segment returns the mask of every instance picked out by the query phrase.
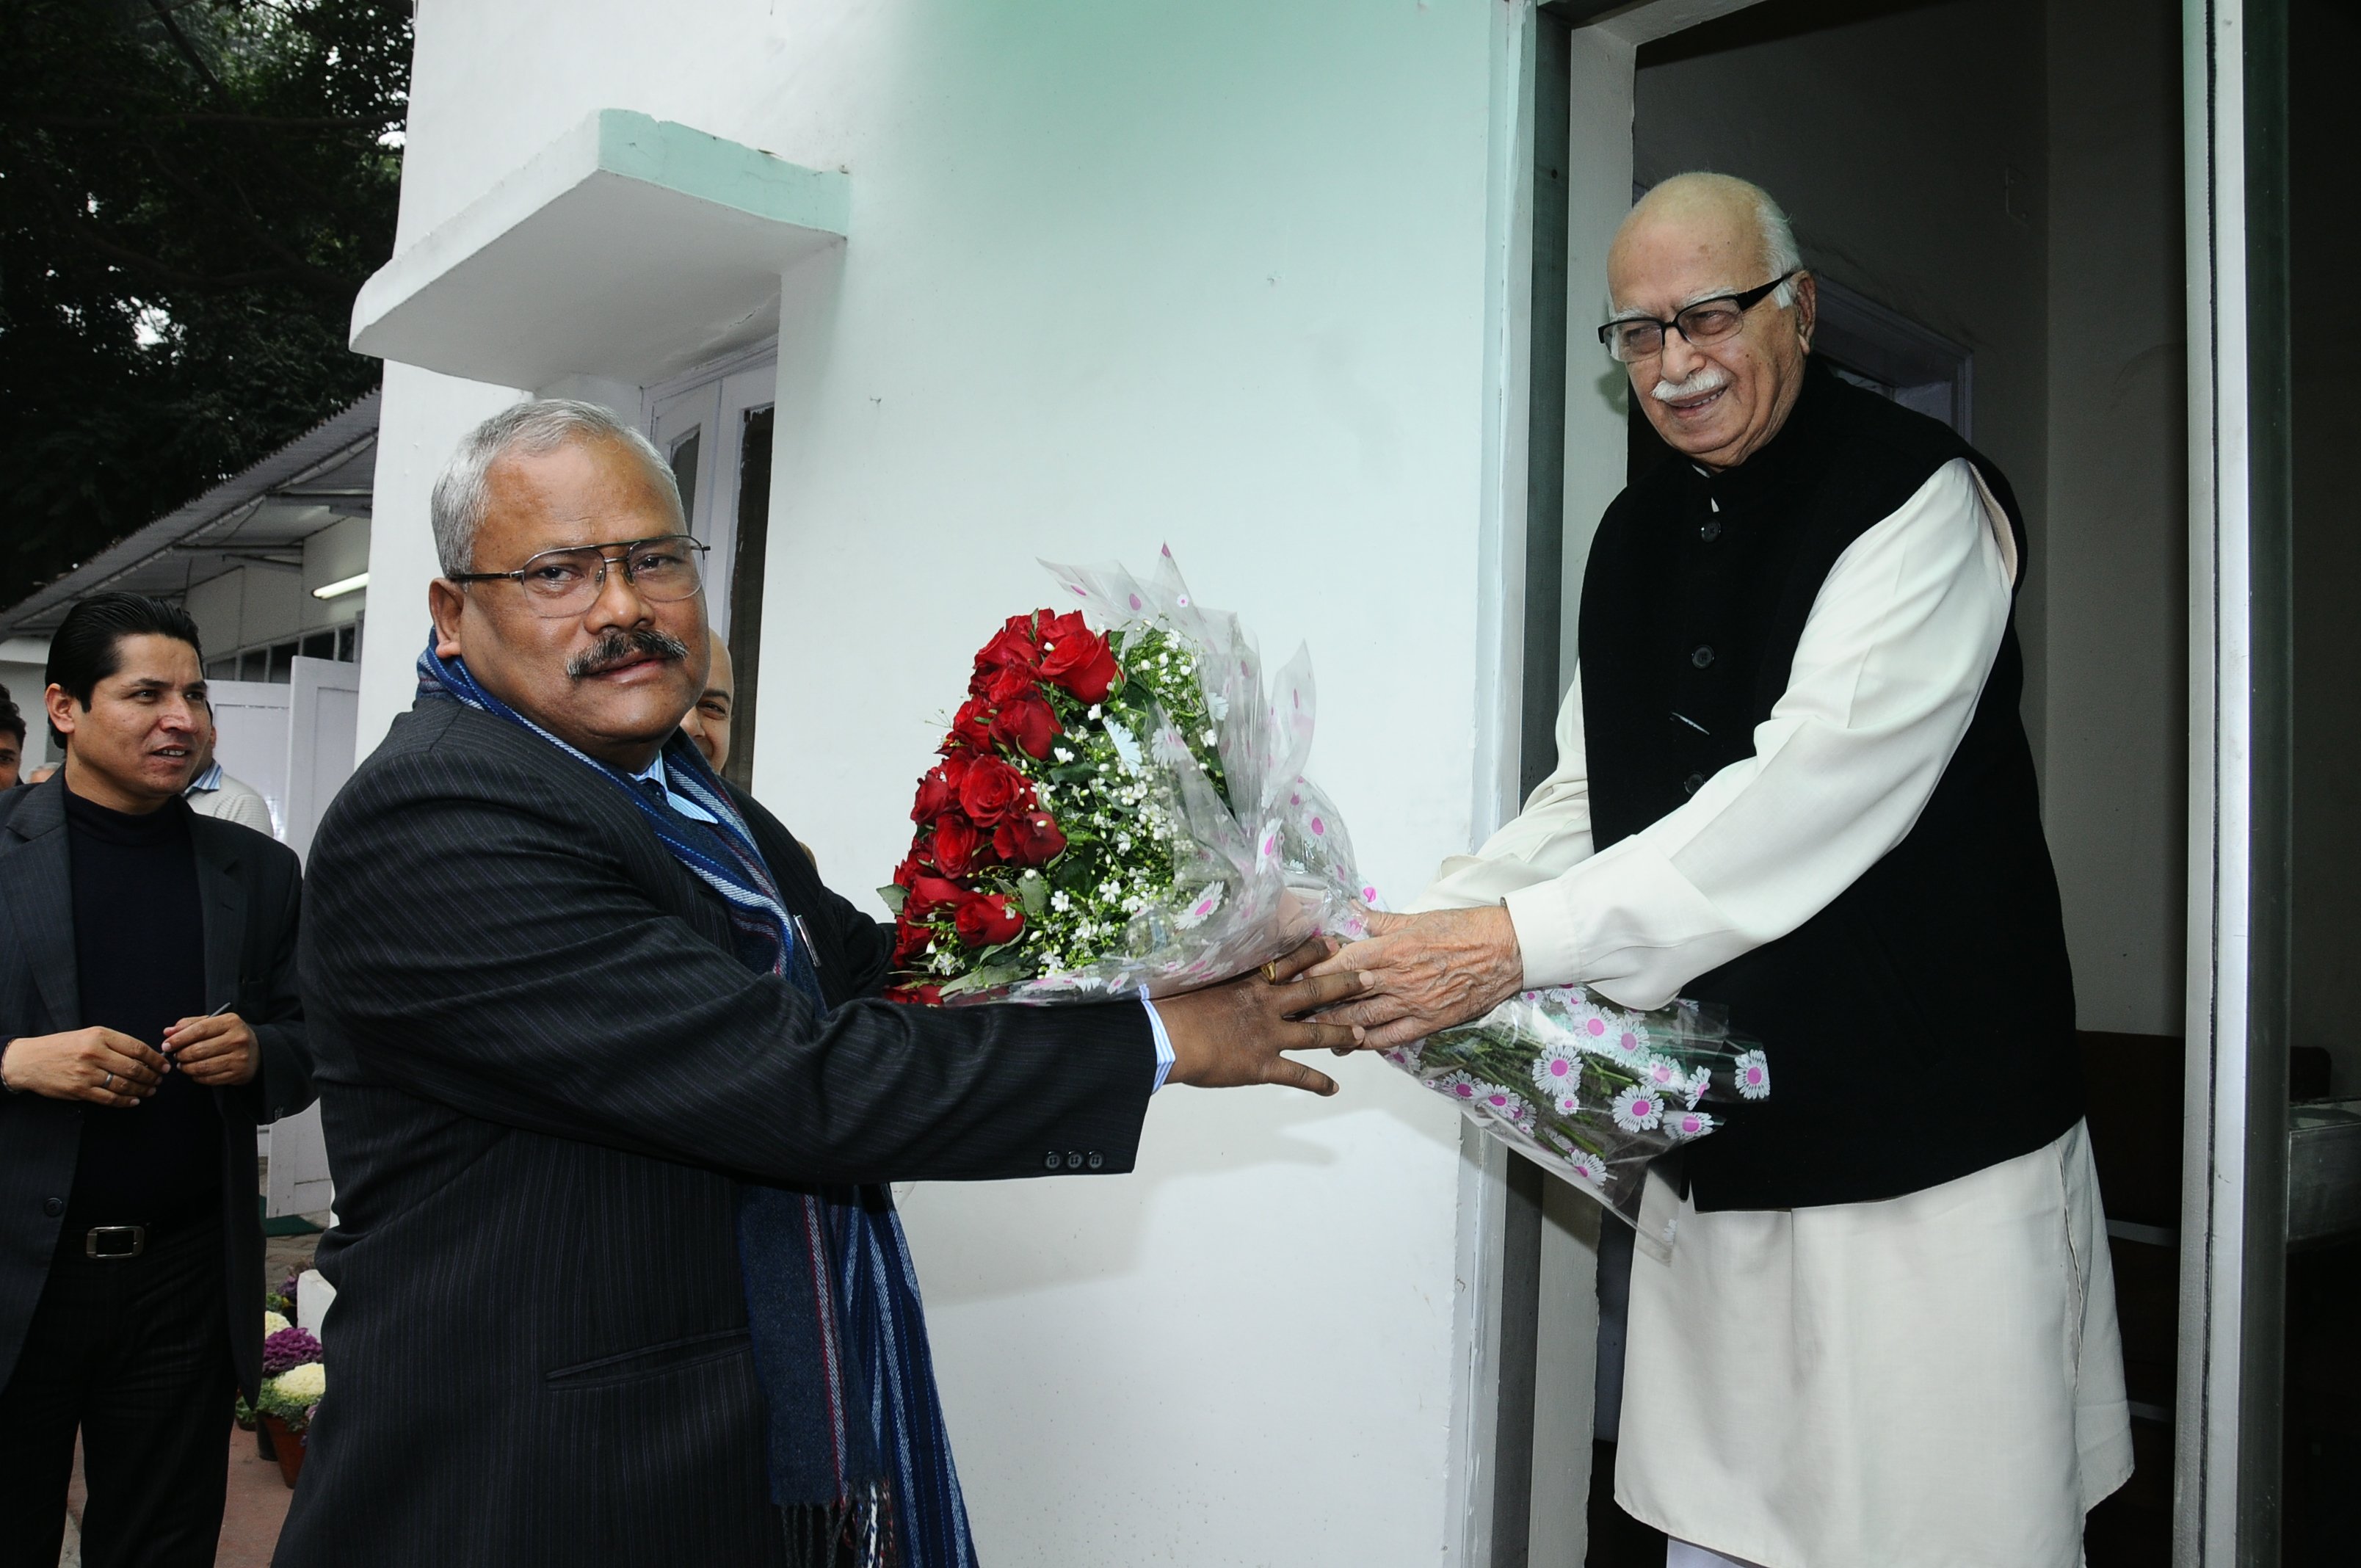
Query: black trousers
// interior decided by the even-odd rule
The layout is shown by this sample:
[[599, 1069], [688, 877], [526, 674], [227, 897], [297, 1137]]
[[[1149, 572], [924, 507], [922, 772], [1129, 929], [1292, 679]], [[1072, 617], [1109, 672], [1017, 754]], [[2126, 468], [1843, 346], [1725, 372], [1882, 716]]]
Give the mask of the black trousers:
[[87, 1493], [81, 1543], [84, 1568], [211, 1568], [224, 1513], [235, 1378], [227, 1329], [223, 1237], [216, 1218], [161, 1236], [138, 1257], [93, 1260], [61, 1249], [51, 1268], [15, 1369], [0, 1397], [0, 1568], [56, 1568], [60, 1550], [76, 1432], [81, 1431]]

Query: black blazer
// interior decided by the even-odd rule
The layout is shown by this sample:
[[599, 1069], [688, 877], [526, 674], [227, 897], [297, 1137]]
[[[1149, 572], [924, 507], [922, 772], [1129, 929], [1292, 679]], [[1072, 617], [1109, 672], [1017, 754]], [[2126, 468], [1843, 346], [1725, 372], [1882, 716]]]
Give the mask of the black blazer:
[[1152, 1080], [1154, 1051], [1144, 1011], [1131, 1004], [928, 1010], [873, 1000], [889, 956], [886, 930], [828, 891], [777, 820], [740, 797], [788, 906], [808, 926], [831, 1012], [818, 1017], [791, 985], [739, 964], [721, 901], [673, 859], [620, 790], [525, 730], [450, 702], [429, 701], [401, 718], [335, 801], [313, 844], [301, 962], [339, 1216], [318, 1261], [340, 1293], [324, 1326], [329, 1385], [275, 1561], [279, 1565], [784, 1563], [779, 1516], [767, 1501], [763, 1409], [749, 1349], [733, 1223], [739, 1184], [994, 1178], [1130, 1169]]
[[[292, 850], [239, 824], [205, 817], [176, 800], [164, 808], [188, 815], [202, 901], [206, 1009], [229, 1005], [256, 1030], [262, 1068], [248, 1083], [210, 1091], [225, 1128], [221, 1177], [231, 1346], [241, 1386], [250, 1399], [257, 1391], [261, 1367], [262, 1245], [258, 1198], [256, 1127], [309, 1106], [313, 1092], [295, 969], [302, 871]], [[0, 795], [0, 1039], [81, 1028], [62, 775]], [[25, 1094], [0, 1097], [0, 1384], [12, 1372], [49, 1267], [77, 1163], [86, 1104]]]

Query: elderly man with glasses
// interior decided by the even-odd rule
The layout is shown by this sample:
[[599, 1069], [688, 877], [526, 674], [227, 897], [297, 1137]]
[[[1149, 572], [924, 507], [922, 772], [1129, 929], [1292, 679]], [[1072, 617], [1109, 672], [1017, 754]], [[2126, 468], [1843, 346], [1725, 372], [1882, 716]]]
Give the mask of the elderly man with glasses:
[[2085, 1511], [2126, 1478], [2131, 1453], [2105, 1231], [2081, 1110], [2072, 981], [2020, 701], [2023, 666], [2013, 623], [2024, 523], [2001, 471], [1943, 425], [1842, 381], [1810, 359], [1817, 295], [1784, 216], [1766, 192], [1730, 177], [1686, 174], [1653, 188], [1628, 217], [1609, 255], [1609, 318], [1598, 334], [1674, 456], [1625, 490], [1600, 521], [1583, 584], [1576, 674], [1559, 719], [1559, 769], [1477, 853], [1447, 862], [1420, 905], [1329, 961], [1371, 981], [1369, 994], [1335, 1011], [1383, 1047], [1480, 1014], [1521, 987], [1581, 983], [1637, 1008], [1685, 996], [1717, 1003], [1766, 1047], [1775, 1092], [1653, 1176], [1630, 1282], [1616, 1498], [1673, 1539], [1670, 1562], [1798, 1568], [2075, 1568]]

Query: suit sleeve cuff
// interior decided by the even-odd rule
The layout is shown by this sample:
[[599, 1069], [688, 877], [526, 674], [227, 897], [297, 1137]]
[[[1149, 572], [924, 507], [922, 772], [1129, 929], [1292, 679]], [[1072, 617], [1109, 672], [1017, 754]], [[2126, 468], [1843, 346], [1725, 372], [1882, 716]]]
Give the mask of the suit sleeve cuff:
[[1157, 1009], [1150, 998], [1147, 986], [1139, 987], [1138, 998], [1146, 1013], [1151, 1029], [1155, 1056], [1154, 1070], [1150, 1092], [1154, 1093], [1164, 1086], [1176, 1058], [1169, 1036]]

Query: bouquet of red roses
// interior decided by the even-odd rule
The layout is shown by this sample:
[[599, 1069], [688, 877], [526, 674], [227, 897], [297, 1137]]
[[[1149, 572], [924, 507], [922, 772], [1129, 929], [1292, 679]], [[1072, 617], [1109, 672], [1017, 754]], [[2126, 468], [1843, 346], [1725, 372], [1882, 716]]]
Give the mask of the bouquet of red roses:
[[[1231, 615], [1194, 604], [1168, 551], [1146, 584], [1117, 569], [1050, 568], [1071, 607], [1011, 617], [976, 655], [966, 696], [916, 795], [912, 848], [882, 894], [897, 914], [895, 997], [920, 1003], [1090, 1000], [1176, 992], [1225, 979], [1289, 950], [1314, 929], [1356, 938], [1378, 894], [1356, 874], [1349, 840], [1332, 804], [1303, 776], [1315, 714], [1309, 656], [1301, 651], [1267, 687], [1255, 645]], [[1713, 1011], [1686, 1002], [1637, 1014], [1578, 987], [1525, 992], [1483, 1017], [1384, 1056], [1471, 1117], [1633, 1222], [1647, 1161], [1717, 1125], [1703, 1104], [1759, 1099], [1768, 1093], [1768, 1064]]]
[[1168, 551], [1148, 583], [1122, 572], [1051, 567], [1072, 608], [1010, 617], [976, 654], [965, 701], [916, 794], [912, 848], [882, 895], [897, 915], [897, 996], [910, 1001], [1048, 1000], [1178, 991], [1231, 976], [1280, 954], [1369, 893], [1350, 881], [1350, 850], [1334, 809], [1300, 774], [1312, 729], [1309, 656], [1300, 653], [1267, 693], [1254, 644], [1230, 615], [1194, 605]]

